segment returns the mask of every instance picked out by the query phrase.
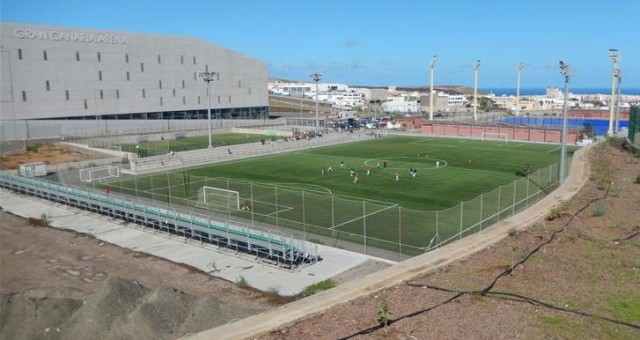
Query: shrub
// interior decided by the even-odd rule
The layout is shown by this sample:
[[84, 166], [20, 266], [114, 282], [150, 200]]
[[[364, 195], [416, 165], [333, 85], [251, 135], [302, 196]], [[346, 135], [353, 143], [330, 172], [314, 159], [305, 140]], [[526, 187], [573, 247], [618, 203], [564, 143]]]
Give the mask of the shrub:
[[639, 175], [635, 178], [634, 183], [636, 184], [640, 184], [640, 175]]
[[379, 304], [378, 306], [377, 317], [377, 322], [385, 327], [387, 326], [389, 321], [393, 314], [390, 310], [389, 304], [387, 300], [386, 299], [382, 299]]
[[608, 207], [606, 203], [607, 202], [601, 201], [596, 205], [594, 212], [593, 213], [594, 216], [603, 216], [606, 214]]
[[569, 203], [566, 201], [561, 201], [553, 207], [547, 216], [546, 219], [550, 221], [559, 218], [567, 210]]
[[240, 286], [248, 287], [249, 285], [247, 281], [243, 276], [239, 276], [236, 280], [236, 284]]

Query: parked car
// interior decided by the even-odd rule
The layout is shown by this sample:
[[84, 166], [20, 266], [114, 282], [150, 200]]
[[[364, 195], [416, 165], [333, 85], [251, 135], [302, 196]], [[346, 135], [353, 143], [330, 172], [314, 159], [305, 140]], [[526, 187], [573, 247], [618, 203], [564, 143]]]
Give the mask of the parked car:
[[591, 139], [584, 139], [580, 140], [579, 139], [576, 143], [575, 141], [575, 145], [580, 146], [585, 146], [593, 143], [594, 141]]

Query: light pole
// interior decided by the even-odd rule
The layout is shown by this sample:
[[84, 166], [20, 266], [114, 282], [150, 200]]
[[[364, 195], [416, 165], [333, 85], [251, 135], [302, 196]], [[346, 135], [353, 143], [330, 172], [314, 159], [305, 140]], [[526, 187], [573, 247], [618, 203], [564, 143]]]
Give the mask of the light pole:
[[560, 60], [560, 64], [561, 74], [565, 77], [564, 93], [563, 114], [563, 118], [561, 140], [561, 150], [559, 172], [559, 183], [562, 184], [564, 183], [566, 175], [566, 164], [565, 166], [566, 158], [566, 144], [567, 140], [568, 102], [568, 90], [570, 78], [570, 74], [569, 65]]
[[433, 118], [434, 112], [434, 69], [436, 62], [436, 56], [434, 55], [431, 61], [430, 66], [430, 96], [429, 94], [430, 102], [430, 111], [429, 120], [433, 122], [434, 116]]
[[516, 107], [515, 116], [518, 116], [519, 114], [520, 104], [519, 106], [520, 88], [520, 75], [521, 71], [524, 67], [524, 64], [521, 62], [520, 61], [517, 65], [517, 82], [516, 101]]
[[621, 84], [623, 76], [623, 73], [621, 69], [617, 69], [616, 75], [617, 77], [617, 89], [616, 104], [615, 123], [614, 130], [616, 134], [619, 132], [619, 120], [620, 104]]
[[315, 97], [316, 103], [316, 130], [316, 134], [318, 134], [319, 130], [319, 102], [318, 98], [319, 92], [318, 87], [318, 83], [322, 78], [322, 73], [315, 72], [315, 73], [310, 74], [310, 76], [315, 83], [316, 85]]
[[480, 60], [477, 60], [474, 66], [474, 95], [473, 116], [473, 122], [477, 121], [477, 104], [478, 106], [477, 99], [477, 79], [478, 69], [480, 65]]
[[219, 80], [219, 73], [215, 71], [208, 71], [208, 65], [206, 65], [204, 72], [200, 72], [199, 75], [207, 84], [208, 106], [208, 149], [212, 148], [212, 142], [211, 121], [211, 92], [210, 83], [215, 80]]
[[610, 104], [610, 110], [609, 125], [607, 135], [612, 137], [613, 133], [614, 108], [615, 97], [616, 75], [618, 67], [618, 63], [620, 59], [620, 56], [617, 49], [609, 49], [609, 57], [613, 63], [612, 80], [612, 86]]

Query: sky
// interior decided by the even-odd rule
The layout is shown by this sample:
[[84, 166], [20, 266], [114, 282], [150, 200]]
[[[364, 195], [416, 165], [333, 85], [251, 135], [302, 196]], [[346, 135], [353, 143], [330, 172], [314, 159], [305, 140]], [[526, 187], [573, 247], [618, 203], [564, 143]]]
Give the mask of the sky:
[[119, 0], [101, 1], [81, 0], [0, 0], [0, 17], [3, 22], [49, 25], [80, 29], [90, 29], [196, 37], [261, 60], [267, 64], [270, 77], [308, 82], [310, 72], [322, 72], [324, 82], [371, 86], [429, 86], [430, 60], [435, 54], [434, 85], [463, 85], [474, 87], [474, 62], [481, 60], [478, 75], [478, 88], [515, 88], [517, 63], [525, 63], [521, 74], [521, 88], [564, 87], [564, 79], [558, 67], [560, 59], [568, 64], [572, 72], [570, 88], [611, 88], [612, 63], [608, 55], [610, 47], [617, 49], [622, 56], [623, 88], [640, 88], [640, 3], [636, 0], [492, 0], [476, 1], [468, 0], [446, 1], [411, 0], [293, 1], [243, 0], [175, 1]]

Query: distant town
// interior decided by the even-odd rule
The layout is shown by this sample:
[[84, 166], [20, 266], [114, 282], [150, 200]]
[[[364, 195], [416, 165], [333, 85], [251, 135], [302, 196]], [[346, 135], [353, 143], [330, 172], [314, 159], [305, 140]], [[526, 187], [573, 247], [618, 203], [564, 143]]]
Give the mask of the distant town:
[[[270, 79], [268, 85], [269, 95], [307, 100], [317, 100], [321, 103], [331, 106], [333, 112], [345, 111], [370, 112], [393, 114], [418, 114], [430, 112], [430, 89], [426, 87], [399, 87], [391, 86], [386, 88], [354, 87], [341, 83], [304, 82]], [[563, 90], [556, 87], [547, 87], [544, 95], [497, 95], [493, 93], [478, 91], [478, 111], [498, 111], [519, 114], [542, 114], [548, 112], [557, 112], [563, 108], [564, 96]], [[461, 86], [434, 86], [433, 100], [434, 112], [442, 113], [470, 112], [473, 107], [473, 88]], [[582, 94], [569, 92], [568, 104], [571, 110], [610, 110], [612, 98], [611, 94]], [[640, 105], [640, 95], [626, 95], [614, 96], [614, 106], [619, 105], [619, 111], [628, 111], [631, 105]]]

